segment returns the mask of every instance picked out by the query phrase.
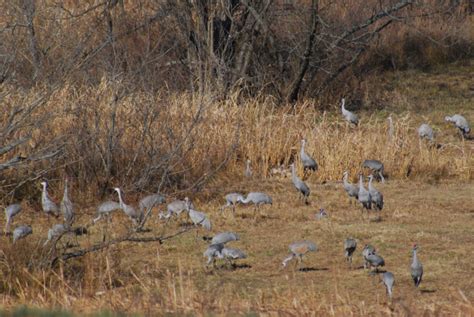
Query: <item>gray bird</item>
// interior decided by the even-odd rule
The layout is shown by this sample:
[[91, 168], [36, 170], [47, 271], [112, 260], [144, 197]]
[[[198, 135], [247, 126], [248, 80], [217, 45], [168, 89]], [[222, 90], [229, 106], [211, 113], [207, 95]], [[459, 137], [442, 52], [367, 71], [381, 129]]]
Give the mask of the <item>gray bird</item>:
[[176, 200], [172, 202], [167, 205], [167, 213], [166, 215], [162, 214], [161, 213], [160, 218], [164, 218], [167, 219], [174, 215], [179, 216], [183, 211], [187, 211], [188, 207], [190, 208], [194, 208], [194, 204], [190, 201], [188, 197], [185, 197], [184, 200]]
[[308, 204], [308, 198], [310, 194], [310, 190], [308, 186], [296, 175], [294, 163], [293, 163], [289, 166], [291, 167], [292, 175], [292, 181], [295, 187], [301, 194], [304, 200], [305, 204]]
[[157, 193], [146, 196], [139, 201], [139, 208], [140, 212], [144, 214], [146, 211], [150, 210], [157, 205], [162, 204], [166, 202], [166, 200], [164, 196], [158, 193]]
[[13, 243], [14, 243], [20, 239], [24, 238], [29, 235], [32, 234], [32, 230], [31, 226], [27, 225], [20, 225], [13, 230]]
[[384, 166], [382, 162], [378, 160], [365, 160], [362, 165], [362, 167], [367, 168], [372, 171], [372, 173], [378, 176], [383, 183], [385, 182], [384, 177]]
[[461, 133], [463, 137], [467, 137], [470, 131], [470, 127], [468, 122], [466, 118], [461, 115], [457, 114], [456, 114], [452, 116], [447, 116], [445, 117], [445, 121], [454, 123]]
[[98, 206], [97, 209], [97, 217], [93, 219], [93, 223], [95, 223], [100, 220], [103, 216], [108, 216], [113, 212], [121, 209], [121, 207], [119, 203], [114, 201], [106, 201]]
[[272, 204], [272, 198], [268, 195], [264, 193], [258, 192], [252, 192], [248, 193], [246, 198], [241, 202], [244, 204], [253, 203], [256, 210], [260, 205], [267, 204]]
[[358, 196], [359, 190], [356, 186], [348, 182], [348, 171], [345, 171], [343, 174], [343, 185], [345, 190], [349, 197], [350, 201], [352, 201], [351, 198], [356, 198], [354, 199], [358, 200]]
[[14, 217], [21, 212], [22, 208], [20, 204], [11, 204], [5, 208], [5, 214], [6, 220], [5, 229], [5, 233], [6, 235], [10, 233], [10, 227]]
[[369, 175], [369, 177], [368, 190], [370, 195], [372, 206], [373, 206], [375, 210], [381, 211], [383, 208], [384, 203], [383, 199], [383, 195], [377, 190], [375, 188], [372, 184], [373, 179], [373, 175]]
[[65, 178], [65, 183], [64, 192], [62, 200], [60, 204], [60, 209], [63, 215], [65, 223], [70, 227], [73, 223], [75, 219], [75, 215], [72, 202], [71, 201], [68, 196], [68, 180], [69, 179]]
[[342, 113], [346, 121], [357, 126], [359, 122], [358, 116], [352, 112], [345, 109], [345, 98], [342, 98], [341, 103], [341, 107]]
[[63, 224], [57, 224], [48, 230], [48, 237], [43, 246], [45, 246], [50, 242], [61, 237], [64, 234], [69, 231], [69, 227], [67, 225]]
[[393, 287], [395, 282], [394, 275], [390, 272], [384, 272], [382, 275], [382, 281], [386, 288], [387, 294], [390, 299], [392, 298], [393, 292]]
[[60, 216], [59, 215], [59, 209], [57, 205], [51, 200], [47, 191], [48, 184], [46, 181], [42, 181], [44, 182], [41, 182], [42, 188], [42, 195], [41, 199], [42, 207], [43, 211], [49, 216], [52, 215], [56, 217]]
[[211, 241], [211, 244], [225, 244], [232, 241], [236, 241], [240, 240], [240, 236], [238, 234], [231, 232], [221, 232], [223, 233], [219, 233], [214, 236]]
[[422, 280], [423, 272], [423, 267], [420, 261], [418, 260], [417, 253], [418, 246], [415, 244], [413, 248], [413, 255], [411, 267], [411, 276], [414, 282], [414, 284], [417, 288], [419, 286]]
[[283, 267], [286, 267], [291, 260], [295, 258], [299, 259], [298, 260], [297, 265], [301, 263], [305, 254], [309, 252], [313, 252], [317, 251], [317, 247], [315, 243], [312, 242], [307, 240], [303, 240], [303, 241], [296, 242], [289, 245], [289, 248], [290, 254], [288, 257], [284, 259], [282, 263]]
[[366, 244], [363, 249], [362, 251], [362, 255], [364, 260], [364, 268], [367, 269], [369, 264], [366, 259], [367, 256], [371, 254], [375, 254], [376, 250], [375, 249], [372, 245], [368, 244]]
[[188, 211], [189, 216], [194, 225], [197, 226], [199, 225], [203, 227], [210, 232], [211, 228], [211, 223], [209, 219], [205, 213], [189, 208]]
[[346, 261], [352, 266], [352, 257], [357, 247], [357, 242], [355, 239], [351, 238], [347, 238], [344, 242], [344, 248]]
[[243, 259], [247, 258], [247, 255], [242, 251], [238, 249], [234, 248], [229, 248], [225, 247], [221, 250], [220, 255], [223, 259], [227, 260], [230, 265], [234, 265], [234, 261], [239, 259]]
[[234, 214], [235, 212], [235, 206], [239, 203], [240, 203], [244, 200], [244, 196], [242, 194], [238, 193], [230, 193], [225, 196], [226, 204], [221, 207], [221, 212], [225, 211], [223, 210], [230, 207], [231, 207]]
[[320, 208], [318, 212], [317, 212], [315, 216], [316, 218], [316, 220], [321, 220], [327, 217], [328, 215], [326, 211], [324, 210], [326, 209]]
[[434, 141], [434, 133], [432, 128], [427, 124], [422, 124], [418, 129], [418, 134], [420, 139], [426, 139], [430, 141]]
[[121, 210], [135, 223], [133, 224], [139, 224], [142, 218], [143, 214], [139, 212], [133, 207], [129, 205], [128, 205], [123, 201], [120, 188], [117, 187], [113, 189], [117, 192], [119, 198], [119, 202]]
[[366, 210], [370, 210], [371, 208], [371, 197], [369, 191], [368, 191], [364, 188], [363, 181], [363, 177], [361, 173], [359, 176], [359, 185], [358, 200], [362, 205], [362, 212], [365, 207]]
[[214, 267], [217, 257], [218, 258], [222, 258], [221, 251], [223, 250], [224, 246], [223, 244], [211, 244], [205, 251], [203, 254], [204, 257], [208, 257], [206, 258], [208, 259], [206, 265], [208, 265], [212, 263]]
[[318, 168], [317, 162], [305, 152], [305, 148], [306, 140], [302, 138], [301, 143], [300, 158], [302, 162], [304, 171], [306, 173], [307, 169], [308, 170], [316, 171]]
[[244, 173], [245, 177], [251, 177], [252, 175], [251, 165], [250, 167], [251, 162], [248, 158], [246, 162], [246, 167]]
[[375, 249], [369, 247], [371, 246], [366, 245], [363, 251], [363, 253], [365, 261], [365, 267], [367, 266], [375, 268], [375, 272], [378, 272], [378, 268], [384, 266], [385, 264], [384, 259], [380, 256], [375, 253]]

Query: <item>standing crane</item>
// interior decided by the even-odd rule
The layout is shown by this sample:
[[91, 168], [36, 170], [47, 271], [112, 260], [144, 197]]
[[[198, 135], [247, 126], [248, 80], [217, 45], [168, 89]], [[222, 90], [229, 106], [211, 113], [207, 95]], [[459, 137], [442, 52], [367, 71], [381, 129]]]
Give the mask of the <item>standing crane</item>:
[[418, 134], [420, 139], [426, 139], [432, 142], [434, 141], [434, 134], [433, 130], [429, 125], [424, 123], [425, 124], [420, 125], [420, 126], [418, 129]]
[[295, 242], [289, 245], [289, 247], [290, 255], [286, 258], [284, 259], [282, 263], [283, 267], [286, 267], [291, 260], [297, 257], [298, 261], [295, 268], [303, 261], [303, 257], [306, 253], [310, 252], [314, 252], [317, 251], [317, 247], [315, 243], [312, 242], [307, 240], [302, 240], [304, 241]]
[[238, 193], [230, 193], [225, 196], [226, 204], [221, 207], [221, 212], [225, 211], [223, 210], [230, 207], [232, 208], [232, 212], [235, 213], [235, 206], [239, 203], [240, 203], [244, 200], [244, 196], [242, 194]]
[[207, 248], [203, 254], [204, 257], [207, 257], [207, 261], [206, 266], [207, 266], [212, 263], [213, 266], [215, 266], [215, 262], [217, 258], [222, 258], [222, 254], [221, 253], [224, 247], [224, 244], [220, 243], [216, 244], [212, 244]]
[[137, 212], [135, 208], [129, 205], [128, 205], [123, 201], [120, 188], [117, 187], [113, 189], [117, 192], [119, 198], [119, 202], [121, 210], [134, 222], [134, 224], [138, 225], [142, 219], [142, 214], [138, 212]]
[[114, 201], [108, 201], [101, 203], [97, 208], [97, 217], [92, 220], [94, 224], [101, 219], [104, 215], [108, 218], [111, 213], [117, 210], [120, 210], [121, 208], [120, 204]]
[[230, 266], [234, 267], [235, 265], [235, 260], [247, 258], [247, 254], [242, 251], [238, 249], [234, 248], [230, 248], [224, 247], [221, 251], [220, 253], [222, 258], [223, 258], [228, 262]]
[[150, 210], [154, 207], [159, 204], [164, 204], [166, 201], [165, 197], [159, 193], [155, 193], [155, 194], [148, 195], [143, 198], [139, 201], [139, 208], [140, 212], [144, 214], [146, 211]]
[[356, 186], [348, 182], [348, 171], [345, 171], [343, 174], [343, 185], [345, 190], [349, 197], [349, 202], [352, 203], [352, 199], [350, 198], [356, 198], [354, 199], [358, 200], [358, 196], [359, 190]]
[[42, 181], [44, 182], [41, 182], [42, 188], [42, 195], [41, 199], [42, 207], [43, 211], [48, 215], [48, 220], [50, 215], [57, 217], [59, 216], [59, 209], [57, 205], [51, 199], [47, 191], [48, 184], [46, 181]]
[[10, 227], [14, 217], [22, 211], [22, 207], [20, 204], [16, 203], [10, 205], [5, 208], [5, 215], [6, 219], [5, 230], [5, 235], [9, 235], [10, 233]]
[[368, 188], [371, 200], [372, 206], [373, 206], [375, 210], [381, 211], [383, 208], [384, 203], [383, 199], [383, 195], [372, 185], [373, 177], [374, 179], [373, 175], [369, 175], [369, 179]]
[[364, 188], [363, 181], [363, 176], [361, 173], [359, 176], [359, 185], [358, 200], [362, 205], [362, 213], [364, 209], [364, 207], [367, 211], [371, 209], [371, 197], [369, 191], [368, 191]]
[[308, 204], [308, 198], [310, 194], [310, 190], [309, 188], [296, 174], [294, 163], [293, 163], [289, 166], [291, 167], [292, 175], [292, 181], [295, 187], [300, 193], [301, 194], [305, 204]]
[[244, 204], [253, 203], [256, 211], [260, 206], [264, 204], [268, 204], [272, 205], [272, 198], [268, 195], [264, 193], [260, 192], [251, 192], [249, 193], [248, 193], [246, 198], [241, 202]]
[[357, 242], [355, 239], [351, 238], [347, 238], [344, 242], [344, 248], [346, 261], [349, 262], [350, 266], [352, 267], [352, 257], [357, 247]]
[[345, 109], [345, 98], [342, 98], [341, 103], [341, 107], [342, 113], [346, 121], [357, 126], [359, 124], [359, 120], [357, 115], [352, 112]]
[[72, 226], [72, 225], [75, 220], [75, 215], [72, 202], [69, 198], [68, 193], [68, 180], [66, 176], [65, 180], [64, 191], [62, 200], [60, 204], [60, 209], [63, 215], [65, 223], [68, 227]]
[[470, 132], [470, 128], [469, 124], [467, 120], [464, 116], [457, 114], [456, 114], [452, 116], [447, 116], [445, 117], [445, 121], [454, 123], [455, 125], [459, 130], [460, 131], [463, 138], [468, 138], [468, 136]]
[[363, 168], [367, 168], [373, 172], [371, 173], [373, 173], [379, 177], [383, 184], [385, 182], [384, 177], [384, 165], [381, 161], [377, 160], [369, 159], [371, 160], [365, 160], [362, 165]]
[[364, 259], [364, 269], [367, 269], [369, 264], [366, 260], [365, 260], [368, 255], [376, 252], [375, 248], [371, 245], [370, 244], [366, 244], [363, 249], [362, 251], [362, 255]]
[[423, 272], [423, 267], [417, 256], [417, 252], [418, 246], [415, 244], [412, 249], [413, 255], [411, 267], [411, 276], [414, 282], [414, 284], [417, 288], [419, 286], [422, 280]]
[[304, 171], [304, 176], [308, 170], [315, 171], [319, 168], [318, 167], [317, 163], [312, 157], [308, 155], [305, 151], [306, 140], [302, 138], [301, 143], [301, 145], [300, 158], [302, 162]]
[[384, 272], [382, 275], [382, 281], [386, 288], [387, 294], [390, 299], [392, 299], [393, 293], [393, 287], [395, 283], [395, 281], [393, 273], [389, 272]]

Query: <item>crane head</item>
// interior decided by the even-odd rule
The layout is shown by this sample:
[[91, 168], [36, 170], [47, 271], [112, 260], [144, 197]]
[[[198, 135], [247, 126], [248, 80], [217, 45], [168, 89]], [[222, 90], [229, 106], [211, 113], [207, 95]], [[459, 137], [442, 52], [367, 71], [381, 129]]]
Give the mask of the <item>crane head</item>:
[[120, 192], [120, 188], [116, 187], [113, 189], [117, 192]]
[[48, 184], [46, 180], [44, 182], [43, 180], [40, 184], [44, 187], [47, 187]]

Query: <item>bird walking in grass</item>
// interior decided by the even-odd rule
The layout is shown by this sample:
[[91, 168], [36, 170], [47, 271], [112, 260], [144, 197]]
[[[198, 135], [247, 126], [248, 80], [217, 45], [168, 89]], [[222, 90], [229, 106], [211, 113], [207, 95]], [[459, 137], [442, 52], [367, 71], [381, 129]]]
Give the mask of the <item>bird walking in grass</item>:
[[5, 235], [9, 235], [10, 233], [10, 227], [14, 217], [19, 214], [22, 210], [22, 206], [21, 205], [16, 203], [17, 204], [12, 204], [6, 207], [5, 210], [5, 216], [6, 220], [5, 229]]
[[470, 129], [471, 131], [469, 124], [467, 120], [464, 116], [457, 114], [456, 114], [452, 116], [447, 116], [445, 117], [445, 121], [454, 123], [454, 124], [459, 130], [462, 136], [462, 137], [467, 139], [469, 137]]
[[343, 174], [343, 186], [346, 192], [349, 197], [349, 202], [352, 203], [352, 198], [354, 198], [357, 200], [358, 200], [358, 196], [359, 190], [356, 186], [348, 182], [348, 171], [345, 171]]
[[362, 165], [363, 168], [367, 168], [372, 171], [372, 173], [379, 177], [383, 184], [384, 182], [385, 184], [384, 171], [384, 165], [381, 161], [377, 160], [374, 160], [370, 159], [372, 160], [365, 160]]
[[363, 249], [362, 251], [362, 255], [364, 260], [364, 269], [367, 269], [369, 265], [369, 264], [366, 259], [367, 256], [371, 254], [375, 253], [375, 249], [372, 245], [368, 244], [366, 244]]
[[159, 193], [154, 193], [156, 194], [151, 194], [144, 197], [139, 201], [139, 209], [142, 214], [144, 214], [148, 211], [155, 207], [156, 205], [163, 204], [166, 202], [166, 198], [162, 195]]
[[211, 228], [211, 223], [208, 217], [205, 213], [198, 211], [195, 210], [189, 207], [189, 204], [187, 208], [187, 209], [189, 217], [197, 229], [196, 232], [196, 237], [198, 236], [199, 232], [199, 226], [201, 226], [210, 232]]
[[216, 244], [212, 244], [204, 251], [203, 256], [207, 258], [207, 261], [206, 266], [209, 266], [211, 263], [215, 268], [215, 263], [218, 258], [222, 258], [222, 254], [221, 253], [224, 248], [224, 244], [220, 243]]
[[31, 226], [27, 225], [20, 225], [13, 230], [13, 243], [14, 243], [19, 240], [24, 238], [29, 235], [33, 233]]
[[355, 239], [351, 238], [347, 238], [344, 242], [344, 249], [346, 261], [350, 264], [351, 268], [352, 266], [352, 257], [357, 247], [357, 242]]
[[310, 156], [305, 152], [306, 139], [302, 139], [301, 142], [300, 158], [302, 162], [304, 171], [304, 176], [306, 176], [307, 171], [312, 170], [310, 171], [315, 171], [318, 169], [318, 165], [316, 161]]
[[41, 182], [42, 188], [42, 193], [41, 200], [43, 212], [47, 214], [48, 216], [48, 220], [50, 215], [57, 217], [59, 216], [59, 209], [57, 205], [52, 200], [49, 195], [47, 190], [48, 184], [46, 181], [42, 181], [44, 182]]
[[74, 223], [75, 219], [75, 215], [73, 205], [68, 195], [68, 180], [66, 176], [65, 180], [64, 191], [62, 200], [60, 204], [60, 208], [62, 215], [63, 213], [64, 220], [66, 225], [70, 227]]
[[342, 98], [341, 103], [341, 110], [344, 117], [346, 121], [357, 126], [359, 124], [359, 120], [357, 115], [350, 111], [346, 110], [345, 105], [345, 98]]
[[379, 267], [381, 267], [385, 266], [385, 262], [383, 258], [379, 255], [374, 252], [376, 252], [374, 248], [370, 248], [370, 247], [366, 245], [366, 246], [363, 251], [363, 253], [366, 266], [367, 265], [370, 267], [375, 268], [376, 273], [380, 272], [378, 271]]
[[108, 219], [110, 215], [114, 211], [122, 209], [119, 203], [114, 201], [108, 201], [101, 203], [97, 208], [97, 217], [92, 220], [94, 224], [100, 220], [105, 215]]
[[190, 201], [188, 197], [185, 197], [184, 200], [176, 200], [172, 202], [167, 205], [167, 214], [160, 213], [160, 218], [163, 219], [170, 219], [171, 216], [175, 216], [179, 217], [182, 212], [188, 210], [188, 208], [194, 208], [194, 204]]
[[64, 224], [57, 224], [48, 230], [48, 237], [43, 246], [45, 246], [50, 242], [57, 239], [58, 240], [60, 239], [62, 235], [63, 235], [69, 231], [69, 229], [71, 228]]
[[393, 293], [393, 287], [395, 283], [395, 281], [393, 273], [389, 272], [384, 272], [381, 276], [382, 281], [386, 288], [386, 291], [389, 298], [392, 299]]
[[259, 209], [261, 205], [268, 204], [272, 205], [272, 198], [268, 195], [264, 193], [258, 192], [250, 192], [244, 200], [242, 200], [242, 203], [247, 205], [249, 203], [253, 203], [254, 205], [255, 218], [256, 220], [257, 214], [256, 215], [257, 209]]
[[359, 176], [359, 184], [358, 201], [361, 203], [362, 207], [362, 213], [365, 208], [367, 211], [371, 209], [371, 197], [369, 191], [366, 190], [363, 183], [363, 177], [361, 173]]
[[238, 234], [231, 232], [221, 232], [223, 233], [219, 233], [214, 236], [211, 241], [211, 244], [225, 244], [232, 241], [236, 241], [240, 240], [240, 236]]
[[411, 268], [411, 276], [414, 282], [415, 287], [419, 287], [420, 284], [422, 280], [423, 272], [423, 267], [417, 256], [417, 252], [418, 246], [415, 244], [412, 251], [413, 253]]
[[292, 175], [292, 180], [293, 184], [295, 187], [299, 192], [301, 194], [305, 204], [308, 204], [308, 198], [310, 194], [310, 190], [306, 183], [301, 180], [296, 174], [294, 163], [293, 163], [289, 166], [291, 167]]
[[137, 225], [141, 222], [142, 218], [143, 215], [139, 212], [133, 207], [127, 204], [123, 201], [121, 192], [120, 188], [117, 187], [113, 189], [117, 192], [119, 200], [120, 207], [123, 212], [132, 220], [135, 225]]
[[425, 124], [421, 124], [417, 131], [420, 139], [426, 139], [433, 143], [434, 140], [434, 134], [433, 130], [430, 126], [430, 125], [423, 123]]
[[242, 203], [243, 199], [244, 201], [244, 197], [242, 194], [238, 193], [230, 193], [225, 196], [226, 204], [222, 206], [220, 210], [221, 210], [222, 213], [226, 208], [232, 208], [232, 211], [235, 215], [235, 208], [238, 203]]
[[315, 243], [312, 242], [307, 240], [303, 240], [303, 241], [296, 242], [289, 245], [289, 248], [290, 254], [288, 257], [284, 259], [282, 263], [283, 267], [287, 266], [289, 262], [295, 258], [297, 258], [298, 261], [295, 267], [295, 269], [297, 268], [300, 263], [302, 263], [304, 255], [309, 252], [313, 252], [317, 251], [317, 247]]
[[247, 257], [246, 253], [238, 249], [234, 248], [229, 248], [225, 247], [221, 250], [220, 255], [221, 257], [226, 260], [231, 267], [235, 266], [235, 261], [239, 259], [246, 259]]
[[369, 175], [369, 177], [368, 190], [370, 195], [372, 206], [373, 206], [375, 210], [381, 211], [383, 208], [384, 202], [382, 193], [381, 193], [374, 187], [372, 183], [373, 179], [373, 175]]

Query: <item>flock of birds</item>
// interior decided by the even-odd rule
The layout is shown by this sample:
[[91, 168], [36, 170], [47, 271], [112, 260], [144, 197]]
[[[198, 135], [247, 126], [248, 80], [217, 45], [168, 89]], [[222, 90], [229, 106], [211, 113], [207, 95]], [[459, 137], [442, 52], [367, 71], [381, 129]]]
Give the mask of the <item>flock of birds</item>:
[[[363, 175], [359, 173], [359, 182], [357, 186], [348, 182], [349, 175], [346, 170], [343, 175], [343, 187], [351, 202], [355, 201], [360, 203], [362, 213], [369, 210], [382, 211], [384, 204], [383, 194], [373, 186], [374, 174], [381, 182], [385, 182], [383, 163], [377, 160], [365, 160], [362, 166], [371, 170], [372, 174], [368, 178], [367, 190], [364, 185]], [[69, 197], [67, 177], [64, 183], [63, 197], [58, 207], [48, 194], [48, 185], [46, 181], [41, 182], [42, 187], [41, 200], [42, 210], [48, 217], [53, 216], [58, 218], [61, 213], [65, 222], [53, 225], [44, 244], [45, 246], [56, 238], [56, 241], [66, 234], [71, 234], [79, 235], [87, 233], [87, 228], [82, 227], [72, 228], [76, 218], [73, 205]], [[125, 203], [120, 188], [113, 188], [118, 196], [118, 201], [107, 201], [97, 206], [97, 216], [92, 221], [93, 225], [104, 217], [108, 220], [114, 211], [121, 210], [129, 217], [136, 228], [143, 224], [147, 217], [155, 206], [166, 203], [165, 197], [158, 193], [147, 196], [140, 200], [137, 208]], [[223, 259], [230, 265], [235, 265], [235, 261], [247, 257], [246, 253], [238, 249], [227, 247], [227, 243], [240, 240], [239, 235], [232, 232], [223, 232], [214, 236], [204, 254], [207, 259], [206, 265], [215, 265], [218, 259]], [[179, 217], [184, 211], [194, 225], [210, 231], [212, 226], [209, 217], [203, 212], [196, 210], [192, 202], [187, 197], [182, 200], [175, 200], [168, 204], [165, 212], [159, 212], [159, 219], [168, 221], [173, 217]], [[304, 181], [308, 173], [318, 171], [317, 161], [305, 152], [306, 142], [303, 138], [301, 142], [300, 159], [303, 167], [304, 175], [302, 179], [297, 175], [294, 163], [290, 165], [292, 182], [305, 204], [309, 204], [310, 188]], [[266, 193], [258, 192], [250, 192], [245, 196], [240, 193], [230, 193], [224, 196], [226, 202], [220, 210], [231, 208], [234, 214], [237, 204], [253, 204], [256, 212], [261, 205], [273, 203], [272, 197]], [[287, 267], [289, 262], [296, 259], [295, 270], [302, 261], [305, 253], [317, 251], [316, 243], [306, 240], [289, 244], [289, 256], [282, 261], [282, 267]], [[362, 252], [364, 263], [364, 268], [371, 268], [375, 269], [374, 273], [379, 273], [379, 268], [385, 265], [383, 257], [378, 254], [373, 246], [365, 245]], [[411, 275], [416, 288], [421, 284], [423, 273], [423, 267], [417, 256], [417, 245], [414, 244], [411, 268]], [[19, 203], [10, 205], [5, 208], [6, 221], [5, 228], [6, 235], [11, 234], [10, 229], [14, 217], [21, 212], [22, 207]], [[466, 119], [459, 114], [444, 118], [446, 121], [453, 122], [460, 131], [463, 137], [467, 137], [470, 131], [469, 125]], [[357, 240], [348, 237], [343, 243], [345, 258], [352, 267], [352, 257], [357, 247]], [[28, 225], [19, 225], [13, 231], [13, 243], [32, 234], [32, 227]], [[386, 288], [388, 296], [392, 297], [395, 278], [392, 272], [382, 272], [381, 279]], [[356, 114], [345, 109], [345, 99], [342, 99], [341, 107], [343, 116], [349, 123], [359, 125], [359, 120]], [[422, 124], [418, 130], [419, 137], [434, 141], [434, 134], [432, 128], [427, 124]], [[247, 159], [244, 173], [246, 177], [252, 177], [251, 162]], [[316, 215], [316, 219], [321, 219], [327, 217], [327, 212], [321, 208]], [[394, 132], [391, 124], [388, 130]]]

